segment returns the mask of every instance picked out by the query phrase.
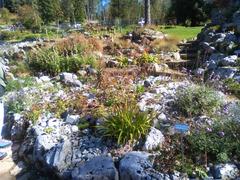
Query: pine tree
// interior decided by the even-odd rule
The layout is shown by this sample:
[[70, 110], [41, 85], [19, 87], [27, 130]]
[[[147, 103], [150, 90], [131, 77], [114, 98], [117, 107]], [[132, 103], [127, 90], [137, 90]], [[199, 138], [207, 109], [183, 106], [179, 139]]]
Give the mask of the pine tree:
[[85, 6], [85, 2], [82, 0], [75, 0], [73, 1], [74, 13], [74, 17], [75, 21], [79, 22], [83, 22], [86, 18]]
[[55, 19], [56, 21], [56, 12], [57, 4], [56, 6], [58, 0], [38, 0], [38, 10], [40, 13], [41, 17], [44, 22], [44, 23], [49, 24], [49, 23], [54, 21]]

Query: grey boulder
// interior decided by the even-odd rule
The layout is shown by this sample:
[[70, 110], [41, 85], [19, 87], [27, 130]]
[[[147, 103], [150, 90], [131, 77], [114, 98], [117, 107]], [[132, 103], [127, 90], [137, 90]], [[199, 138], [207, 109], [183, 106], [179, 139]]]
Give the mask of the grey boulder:
[[228, 56], [224, 58], [219, 61], [219, 65], [226, 66], [235, 66], [236, 64], [236, 63], [238, 56], [236, 55], [231, 55], [233, 56]]
[[118, 180], [118, 173], [116, 169], [113, 161], [111, 157], [101, 156], [97, 157], [96, 157], [91, 160], [86, 162], [79, 167], [74, 169], [72, 172], [72, 179], [75, 180]]
[[78, 78], [75, 74], [71, 73], [64, 72], [59, 75], [60, 79], [60, 81], [61, 81], [66, 84], [71, 86], [82, 87], [82, 83], [78, 80]]
[[61, 176], [62, 173], [67, 170], [67, 168], [71, 165], [72, 151], [72, 146], [70, 141], [69, 140], [65, 140], [61, 143], [60, 143], [53, 148], [48, 152], [45, 155], [45, 161], [43, 162], [46, 162], [48, 168], [52, 169], [58, 174]]
[[211, 172], [214, 178], [217, 179], [221, 179], [225, 180], [230, 179], [236, 179], [238, 177], [239, 173], [239, 171], [236, 165], [232, 164], [218, 164], [220, 165], [216, 165], [212, 168]]
[[119, 171], [121, 180], [151, 180], [164, 179], [164, 175], [158, 172], [153, 169], [153, 164], [150, 159], [151, 159], [151, 154], [143, 152], [138, 152], [132, 151], [134, 152], [127, 153], [120, 162]]
[[237, 69], [235, 68], [228, 67], [224, 68], [226, 67], [222, 67], [217, 69], [214, 71], [214, 76], [216, 76], [220, 78], [220, 79], [224, 79], [233, 78], [237, 71]]

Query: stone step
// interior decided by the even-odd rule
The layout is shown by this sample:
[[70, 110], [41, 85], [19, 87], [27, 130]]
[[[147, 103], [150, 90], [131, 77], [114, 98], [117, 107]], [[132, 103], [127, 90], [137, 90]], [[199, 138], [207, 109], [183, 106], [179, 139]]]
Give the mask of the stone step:
[[188, 53], [197, 53], [198, 49], [196, 48], [183, 48], [178, 52], [183, 54]]
[[180, 54], [181, 59], [186, 60], [193, 60], [198, 58], [198, 55], [194, 53], [193, 54], [189, 53], [184, 53], [186, 54]]
[[176, 45], [179, 47], [183, 47], [181, 48], [186, 47], [192, 47], [194, 45], [191, 43], [186, 42], [188, 43], [180, 43]]
[[173, 79], [185, 79], [187, 76], [187, 74], [181, 72], [176, 70], [170, 69], [168, 69], [168, 70], [160, 72], [157, 74], [159, 75], [171, 77]]
[[169, 61], [165, 63], [169, 66], [170, 69], [177, 70], [181, 70], [183, 66], [185, 68], [186, 68], [192, 65], [193, 63], [193, 61], [189, 60], [180, 60], [176, 61]]

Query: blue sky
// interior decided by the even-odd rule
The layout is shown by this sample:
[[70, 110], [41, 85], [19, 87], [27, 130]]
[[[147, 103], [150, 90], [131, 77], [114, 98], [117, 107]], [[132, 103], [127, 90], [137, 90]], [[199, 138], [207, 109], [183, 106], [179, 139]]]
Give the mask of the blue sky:
[[108, 5], [109, 1], [110, 0], [101, 0], [102, 6], [105, 7]]

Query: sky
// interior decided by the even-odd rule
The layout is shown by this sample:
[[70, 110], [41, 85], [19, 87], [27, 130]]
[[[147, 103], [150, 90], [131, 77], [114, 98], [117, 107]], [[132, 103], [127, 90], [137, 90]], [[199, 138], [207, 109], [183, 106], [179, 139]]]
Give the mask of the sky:
[[106, 7], [108, 4], [110, 0], [101, 0], [102, 7]]

